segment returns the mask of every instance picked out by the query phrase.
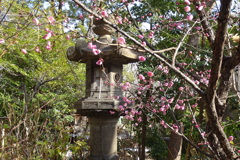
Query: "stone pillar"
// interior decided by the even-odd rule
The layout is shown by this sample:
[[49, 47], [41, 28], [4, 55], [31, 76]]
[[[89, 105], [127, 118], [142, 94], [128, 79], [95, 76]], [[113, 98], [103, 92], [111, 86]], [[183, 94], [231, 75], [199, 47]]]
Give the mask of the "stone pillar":
[[90, 151], [90, 155], [87, 160], [118, 160], [119, 158], [117, 154], [117, 127], [118, 117], [96, 117], [90, 116], [92, 117], [88, 117], [90, 126], [90, 142], [89, 140], [91, 150]]

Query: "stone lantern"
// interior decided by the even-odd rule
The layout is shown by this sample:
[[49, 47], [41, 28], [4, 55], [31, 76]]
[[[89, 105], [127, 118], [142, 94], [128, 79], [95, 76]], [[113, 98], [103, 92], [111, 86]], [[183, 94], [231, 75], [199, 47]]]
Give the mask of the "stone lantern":
[[[117, 44], [116, 40], [113, 40], [111, 35], [116, 31], [101, 20], [94, 20], [93, 32], [99, 36], [98, 40], [91, 42], [98, 47], [96, 48], [101, 50], [101, 54], [97, 55], [93, 55], [92, 49], [88, 48], [88, 43], [83, 40], [78, 40], [75, 46], [69, 47], [67, 51], [67, 56], [69, 60], [87, 64], [86, 65], [86, 97], [77, 101], [74, 105], [77, 110], [77, 114], [83, 116], [87, 116], [90, 126], [90, 138], [89, 142], [90, 148], [90, 153], [89, 160], [118, 160], [119, 158], [117, 154], [117, 126], [118, 118], [123, 114], [117, 111], [119, 105], [123, 104], [122, 98], [116, 99], [116, 97], [122, 97], [121, 87], [119, 85], [122, 81], [123, 64], [133, 63], [138, 61], [138, 57], [141, 53]], [[97, 65], [96, 63], [100, 58], [104, 60], [102, 65]], [[111, 21], [110, 17], [108, 20]]]

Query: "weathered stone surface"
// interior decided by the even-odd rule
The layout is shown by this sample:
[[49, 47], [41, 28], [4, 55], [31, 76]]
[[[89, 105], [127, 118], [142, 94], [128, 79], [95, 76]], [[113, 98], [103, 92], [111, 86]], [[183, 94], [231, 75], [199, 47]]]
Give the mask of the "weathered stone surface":
[[106, 24], [100, 24], [102, 25], [98, 25], [94, 27], [93, 28], [93, 32], [97, 34], [98, 35], [106, 35], [106, 34], [110, 35], [114, 33], [115, 31], [115, 29]]
[[74, 108], [79, 109], [118, 109], [118, 107], [121, 103], [121, 101], [113, 99], [98, 99], [90, 98], [86, 98], [86, 99], [78, 101], [79, 102], [75, 102], [74, 107]]
[[90, 144], [91, 152], [89, 158], [88, 156], [88, 160], [118, 160], [119, 158], [117, 154], [117, 126], [118, 118], [114, 117], [104, 117], [106, 118], [98, 117], [91, 117], [91, 116], [87, 118], [89, 118], [89, 122], [91, 127], [90, 132]]
[[[117, 64], [117, 65], [124, 64], [133, 63], [139, 61], [138, 58], [138, 57], [143, 55], [143, 53], [141, 52], [136, 51], [133, 49], [131, 49], [124, 47], [117, 46], [117, 44], [113, 44], [107, 45], [109, 43], [109, 39], [99, 39], [100, 42], [93, 42], [93, 45], [96, 45], [99, 50], [100, 48], [101, 52], [101, 58], [103, 58], [105, 63], [111, 62]], [[85, 46], [86, 47], [82, 47], [85, 45], [80, 41], [78, 42], [77, 42], [75, 47], [69, 47], [67, 54], [68, 59], [72, 61], [76, 61], [81, 63], [85, 63], [89, 60], [95, 59], [95, 63], [99, 57], [93, 54], [92, 50]]]

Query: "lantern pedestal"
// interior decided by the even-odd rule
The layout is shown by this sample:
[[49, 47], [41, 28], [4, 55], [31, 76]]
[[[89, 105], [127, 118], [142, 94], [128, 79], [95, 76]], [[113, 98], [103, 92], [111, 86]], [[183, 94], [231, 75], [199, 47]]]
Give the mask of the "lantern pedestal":
[[91, 150], [90, 155], [87, 160], [117, 160], [120, 158], [117, 154], [117, 127], [118, 117], [108, 117], [102, 116], [94, 117], [88, 116], [90, 127], [90, 140], [89, 142]]

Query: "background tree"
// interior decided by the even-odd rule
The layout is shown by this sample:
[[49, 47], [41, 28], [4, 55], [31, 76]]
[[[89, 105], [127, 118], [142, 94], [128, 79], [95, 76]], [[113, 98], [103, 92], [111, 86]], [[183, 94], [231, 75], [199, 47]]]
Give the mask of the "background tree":
[[[0, 27], [0, 82], [0, 126], [1, 130], [0, 137], [1, 144], [0, 149], [0, 159], [63, 159], [68, 150], [72, 150], [78, 158], [83, 148], [87, 149], [86, 143], [82, 141], [71, 143], [70, 140], [73, 132], [74, 116], [75, 110], [69, 105], [80, 97], [84, 96], [85, 69], [83, 65], [77, 65], [67, 61], [65, 54], [68, 46], [73, 44], [73, 41], [82, 33], [87, 32], [81, 29], [83, 23], [76, 14], [74, 19], [67, 16], [71, 14], [67, 9], [72, 6], [66, 1], [59, 0], [55, 1], [34, 0], [18, 1], [11, 1], [1, 0]], [[73, 21], [76, 26], [72, 26]]]

